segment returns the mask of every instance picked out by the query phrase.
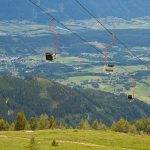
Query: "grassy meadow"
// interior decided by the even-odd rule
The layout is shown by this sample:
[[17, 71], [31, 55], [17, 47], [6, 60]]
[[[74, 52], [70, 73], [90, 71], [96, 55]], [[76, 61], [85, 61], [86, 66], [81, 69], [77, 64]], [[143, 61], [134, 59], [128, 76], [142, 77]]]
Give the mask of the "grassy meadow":
[[[20, 131], [18, 132], [14, 131], [0, 132], [0, 149], [3, 150], [26, 150], [30, 149], [29, 146], [30, 140], [32, 136], [35, 136], [35, 138], [40, 147], [40, 150], [71, 150], [149, 150], [150, 148], [150, 136], [144, 135], [137, 135], [118, 133], [110, 131], [105, 131], [83, 130], [79, 130], [66, 129], [62, 130], [48, 130], [31, 132], [29, 131]], [[52, 147], [51, 144], [54, 139], [58, 142], [58, 146], [56, 147]]]

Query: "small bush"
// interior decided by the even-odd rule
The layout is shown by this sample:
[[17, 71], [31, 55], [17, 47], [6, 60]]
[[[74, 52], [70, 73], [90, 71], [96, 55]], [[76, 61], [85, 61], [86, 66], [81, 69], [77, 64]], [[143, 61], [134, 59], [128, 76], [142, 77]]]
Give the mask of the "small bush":
[[86, 130], [90, 128], [90, 127], [89, 123], [87, 119], [82, 119], [80, 123], [79, 122], [79, 127], [77, 128], [81, 129]]
[[53, 140], [51, 145], [54, 147], [58, 146], [58, 143], [55, 139]]
[[9, 124], [5, 121], [6, 120], [0, 119], [0, 131], [5, 131], [9, 129]]
[[32, 137], [30, 141], [30, 142], [29, 146], [30, 150], [40, 150], [40, 149], [39, 145], [35, 139], [35, 137]]
[[78, 130], [76, 129], [74, 129], [73, 132], [78, 132]]
[[106, 125], [101, 122], [99, 122], [96, 120], [95, 120], [92, 125], [92, 128], [95, 130], [107, 130], [107, 129]]
[[136, 125], [131, 125], [129, 129], [129, 132], [135, 134], [137, 134], [137, 130], [135, 126]]
[[128, 121], [123, 119], [121, 119], [117, 122], [115, 122], [113, 123], [111, 128], [113, 128], [111, 129], [117, 132], [119, 132], [128, 133], [130, 128], [130, 125]]

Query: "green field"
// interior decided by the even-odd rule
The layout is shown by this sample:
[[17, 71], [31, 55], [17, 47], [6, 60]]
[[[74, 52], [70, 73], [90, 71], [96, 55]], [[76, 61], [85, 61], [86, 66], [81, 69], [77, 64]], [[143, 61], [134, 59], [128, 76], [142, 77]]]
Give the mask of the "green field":
[[[13, 131], [5, 132], [0, 132], [0, 149], [3, 150], [28, 150], [29, 148], [29, 144], [30, 140], [33, 135], [35, 136], [37, 141], [39, 144], [41, 150], [50, 150], [48, 149], [57, 150], [149, 150], [150, 148], [150, 136], [142, 135], [132, 135], [107, 131], [102, 131], [82, 130], [69, 130], [65, 129], [63, 130], [48, 130], [32, 132], [24, 131], [17, 132]], [[58, 142], [58, 146], [56, 147], [52, 147], [51, 144], [53, 140], [54, 139]]]

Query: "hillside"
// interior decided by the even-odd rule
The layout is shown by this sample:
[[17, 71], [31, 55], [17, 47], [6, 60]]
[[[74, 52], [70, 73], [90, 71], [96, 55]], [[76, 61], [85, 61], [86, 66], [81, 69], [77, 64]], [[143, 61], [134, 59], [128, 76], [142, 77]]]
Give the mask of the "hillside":
[[[33, 132], [24, 131], [16, 132], [12, 131], [6, 132], [1, 132], [0, 137], [0, 144], [1, 150], [6, 150], [4, 149], [11, 150], [28, 150], [30, 139], [34, 134], [36, 138], [35, 138], [40, 147], [40, 150], [52, 149], [59, 150], [111, 150], [149, 150], [150, 144], [150, 136], [142, 135], [137, 135], [125, 134], [107, 131], [106, 132], [102, 131], [81, 130], [48, 130], [44, 131], [36, 131], [32, 133]], [[53, 140], [54, 138], [58, 142], [58, 146], [56, 147], [52, 147], [51, 144]]]
[[16, 115], [17, 111], [24, 111], [27, 117], [28, 118], [32, 116], [38, 115], [38, 116], [42, 113], [46, 113], [51, 116], [52, 114], [56, 117], [58, 121], [61, 120], [73, 126], [78, 123], [81, 118], [88, 118], [90, 122], [96, 119], [103, 121], [108, 124], [115, 120], [117, 120], [122, 117], [131, 121], [136, 119], [150, 117], [150, 106], [141, 101], [137, 100], [131, 103], [127, 100], [127, 96], [125, 95], [116, 96], [112, 94], [106, 92], [90, 90], [90, 89], [85, 90], [77, 89], [72, 89], [68, 87], [46, 79], [40, 78], [33, 78], [28, 75], [25, 80], [11, 77], [0, 78], [0, 116], [8, 120], [13, 120]]
[[[130, 19], [132, 18], [149, 16], [150, 12], [149, 5], [150, 7], [150, 1], [148, 0], [128, 0], [122, 1], [124, 0], [91, 0], [82, 0], [82, 3], [88, 7], [93, 13], [97, 15], [97, 17], [102, 17], [113, 16], [126, 19]], [[1, 0], [0, 3], [0, 16], [1, 20], [10, 20], [14, 19], [23, 20], [27, 20], [39, 22], [45, 22], [46, 19], [43, 14], [29, 3], [28, 0]], [[83, 11], [81, 9], [76, 3], [74, 0], [53, 0], [49, 1], [47, 0], [33, 0], [33, 1], [38, 3], [39, 4], [49, 12], [50, 12], [56, 17], [59, 19], [63, 20], [74, 19], [86, 19], [90, 17]]]

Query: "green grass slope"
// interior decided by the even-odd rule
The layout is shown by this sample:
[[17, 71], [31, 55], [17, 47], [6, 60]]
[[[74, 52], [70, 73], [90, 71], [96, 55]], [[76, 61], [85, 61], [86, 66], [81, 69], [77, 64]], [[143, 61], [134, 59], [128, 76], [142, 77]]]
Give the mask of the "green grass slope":
[[[44, 130], [46, 131], [41, 131], [29, 132], [25, 131], [17, 132], [12, 131], [6, 132], [0, 132], [0, 149], [3, 150], [28, 150], [29, 148], [29, 143], [32, 136], [34, 135], [36, 140], [40, 147], [40, 150], [92, 150], [149, 150], [150, 146], [150, 136], [144, 135], [134, 135], [118, 133], [113, 132], [109, 131], [102, 131], [83, 130], [79, 130], [75, 132], [74, 130]], [[51, 144], [53, 140], [54, 138], [58, 143], [58, 147], [52, 147]]]

